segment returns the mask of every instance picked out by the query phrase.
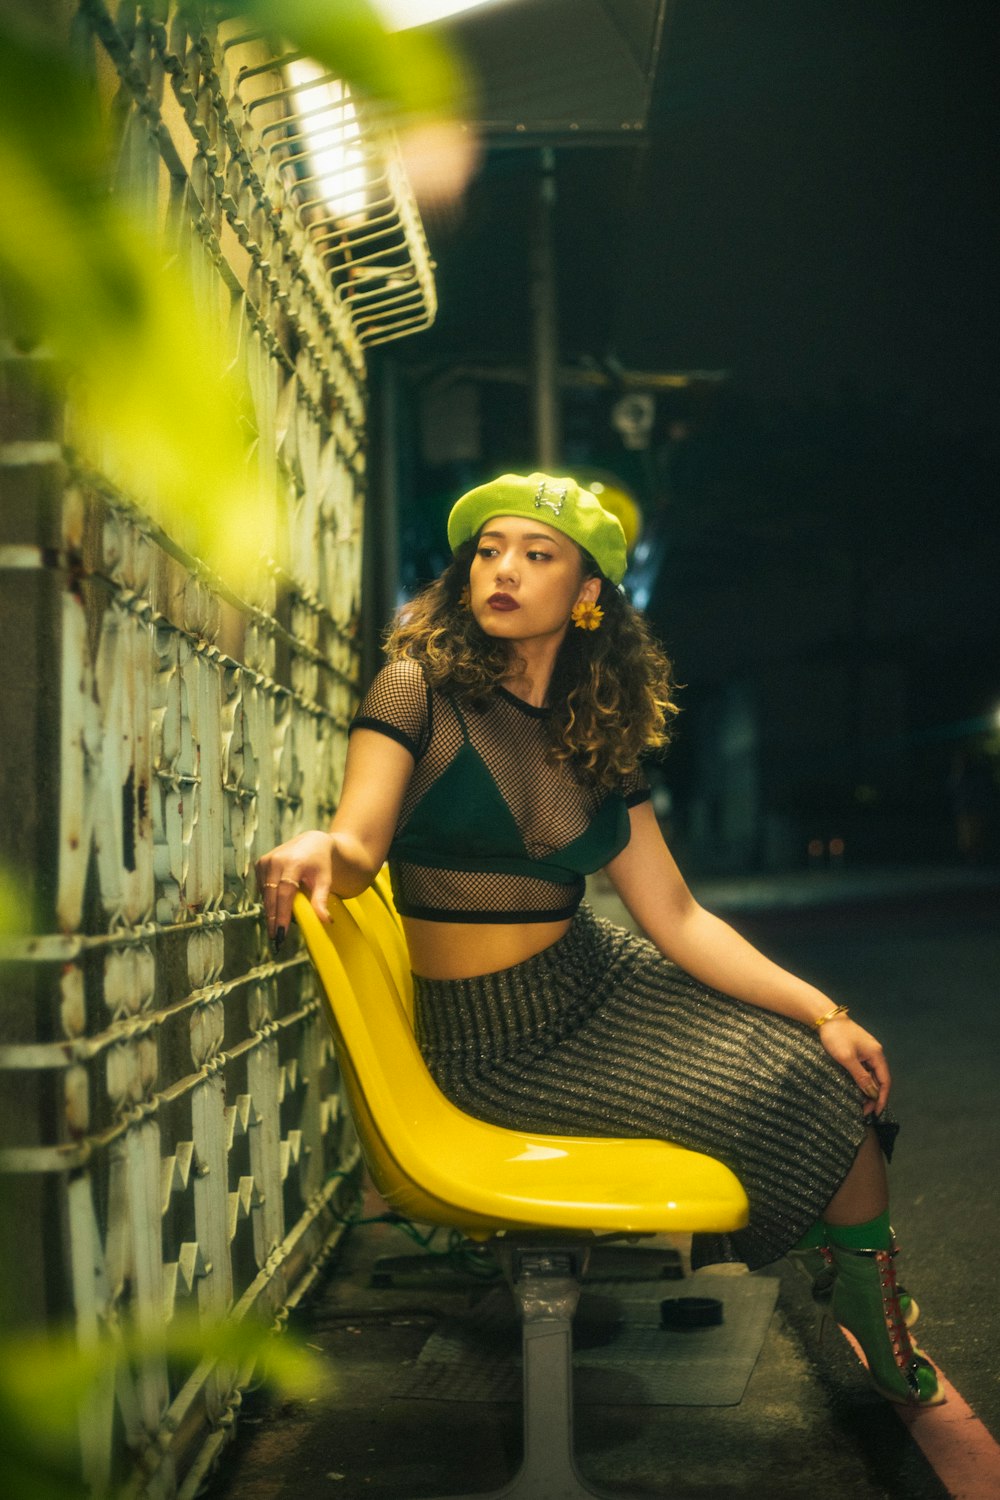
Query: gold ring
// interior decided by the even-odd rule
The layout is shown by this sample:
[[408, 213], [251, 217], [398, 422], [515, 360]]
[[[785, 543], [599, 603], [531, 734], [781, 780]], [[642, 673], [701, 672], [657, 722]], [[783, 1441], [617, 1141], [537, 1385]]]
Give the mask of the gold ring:
[[264, 889], [273, 888], [277, 888], [280, 882], [264, 882]]
[[283, 877], [277, 884], [291, 884], [298, 887], [300, 881], [287, 877]]

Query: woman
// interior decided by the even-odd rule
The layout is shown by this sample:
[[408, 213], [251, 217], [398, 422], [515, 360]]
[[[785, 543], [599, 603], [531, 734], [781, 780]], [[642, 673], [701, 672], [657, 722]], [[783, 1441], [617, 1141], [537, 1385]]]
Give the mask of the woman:
[[[570, 478], [503, 475], [461, 497], [448, 518], [453, 560], [441, 577], [403, 611], [388, 639], [390, 662], [376, 678], [353, 723], [342, 797], [329, 832], [306, 832], [271, 851], [257, 866], [270, 935], [280, 945], [300, 886], [324, 920], [329, 892], [351, 897], [367, 887], [387, 857], [415, 974], [416, 1028], [422, 1051], [441, 1089], [465, 1111], [489, 1121], [538, 1131], [664, 1138], [720, 1158], [738, 1174], [752, 1204], [749, 1227], [730, 1236], [727, 1252], [757, 1267], [791, 1250], [824, 1273], [832, 1314], [859, 1338], [877, 1389], [892, 1401], [927, 1405], [941, 1399], [932, 1365], [912, 1346], [907, 1329], [917, 1309], [896, 1285], [883, 1153], [896, 1129], [884, 1115], [891, 1079], [880, 1044], [818, 989], [778, 967], [692, 898], [662, 838], [639, 764], [641, 754], [664, 743], [672, 713], [670, 666], [619, 589], [626, 567], [625, 538], [618, 520]], [[644, 939], [596, 918], [581, 902], [585, 875], [604, 868]]]

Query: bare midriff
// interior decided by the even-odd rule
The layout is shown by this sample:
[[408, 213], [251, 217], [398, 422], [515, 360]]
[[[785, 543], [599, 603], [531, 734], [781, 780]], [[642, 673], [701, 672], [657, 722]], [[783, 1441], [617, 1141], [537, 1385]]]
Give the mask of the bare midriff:
[[549, 947], [563, 936], [571, 925], [569, 920], [508, 924], [452, 923], [404, 917], [403, 921], [413, 972], [423, 977], [433, 979], [454, 979], [469, 978], [505, 969], [522, 962]]

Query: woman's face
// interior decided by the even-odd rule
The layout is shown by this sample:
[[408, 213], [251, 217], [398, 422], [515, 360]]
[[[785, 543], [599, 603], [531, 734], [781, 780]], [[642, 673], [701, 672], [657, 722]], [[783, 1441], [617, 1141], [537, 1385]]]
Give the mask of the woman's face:
[[597, 578], [585, 578], [580, 550], [570, 538], [537, 520], [503, 515], [487, 521], [480, 533], [470, 572], [470, 607], [481, 628], [491, 637], [514, 641], [553, 638], [558, 645], [565, 633], [573, 605], [582, 600], [597, 602], [602, 582]]

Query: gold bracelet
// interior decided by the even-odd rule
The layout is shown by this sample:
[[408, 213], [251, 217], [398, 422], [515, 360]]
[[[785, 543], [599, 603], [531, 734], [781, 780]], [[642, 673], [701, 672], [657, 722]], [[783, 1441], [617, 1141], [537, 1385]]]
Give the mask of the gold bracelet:
[[814, 1020], [810, 1023], [813, 1028], [818, 1030], [822, 1025], [831, 1020], [839, 1017], [848, 1015], [848, 1007], [844, 1005], [838, 1005], [827, 1013]]

